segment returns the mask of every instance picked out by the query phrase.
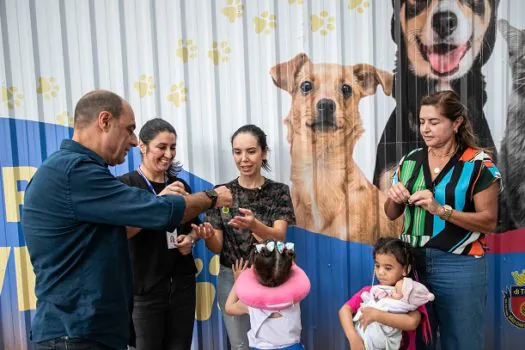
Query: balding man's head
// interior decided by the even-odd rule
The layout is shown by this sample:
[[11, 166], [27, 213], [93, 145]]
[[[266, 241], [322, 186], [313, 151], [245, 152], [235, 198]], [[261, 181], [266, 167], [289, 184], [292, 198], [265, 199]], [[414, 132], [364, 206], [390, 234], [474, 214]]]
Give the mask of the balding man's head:
[[74, 127], [73, 140], [92, 150], [104, 159], [107, 164], [114, 165], [124, 162], [125, 156], [130, 149], [138, 144], [137, 138], [134, 132], [136, 126], [134, 113], [129, 103], [116, 94], [109, 91], [101, 90], [97, 90], [88, 93], [81, 98], [77, 104], [75, 111], [75, 122]]
[[78, 102], [75, 108], [74, 121], [74, 125], [75, 129], [82, 129], [89, 125], [98, 117], [100, 113], [105, 111], [110, 113], [114, 118], [118, 118], [122, 114], [124, 105], [124, 100], [118, 95], [112, 92], [105, 90], [94, 90], [84, 95]]

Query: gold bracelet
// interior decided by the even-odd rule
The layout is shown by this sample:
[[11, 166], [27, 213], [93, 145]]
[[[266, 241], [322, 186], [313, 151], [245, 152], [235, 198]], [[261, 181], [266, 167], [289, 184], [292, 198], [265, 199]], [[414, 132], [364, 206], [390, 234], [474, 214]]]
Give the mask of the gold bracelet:
[[450, 205], [449, 205], [446, 204], [441, 207], [444, 209], [444, 214], [439, 216], [444, 220], [448, 221], [452, 215], [453, 209]]

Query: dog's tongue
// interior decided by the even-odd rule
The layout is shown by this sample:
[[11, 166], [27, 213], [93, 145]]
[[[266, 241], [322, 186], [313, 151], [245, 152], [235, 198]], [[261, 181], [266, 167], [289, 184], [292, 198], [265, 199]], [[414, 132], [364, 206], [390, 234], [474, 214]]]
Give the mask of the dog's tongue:
[[458, 67], [461, 59], [466, 49], [467, 45], [465, 44], [456, 48], [446, 53], [440, 53], [432, 52], [428, 54], [429, 61], [434, 71], [444, 74], [448, 73], [452, 71]]

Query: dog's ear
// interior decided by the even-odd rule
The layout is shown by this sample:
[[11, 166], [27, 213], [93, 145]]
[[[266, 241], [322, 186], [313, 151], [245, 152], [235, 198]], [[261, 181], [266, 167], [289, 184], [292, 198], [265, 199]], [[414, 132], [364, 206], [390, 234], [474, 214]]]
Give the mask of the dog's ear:
[[308, 56], [304, 53], [300, 53], [293, 58], [289, 61], [282, 63], [278, 64], [271, 68], [270, 72], [273, 81], [276, 86], [289, 92], [292, 93], [294, 88], [294, 80], [296, 75], [299, 70], [305, 63], [309, 61]]
[[360, 85], [362, 86], [365, 96], [371, 95], [375, 93], [378, 83], [382, 86], [385, 95], [390, 96], [392, 92], [393, 82], [393, 75], [389, 72], [375, 68], [374, 66], [367, 64], [355, 64], [353, 70], [354, 74], [356, 77]]

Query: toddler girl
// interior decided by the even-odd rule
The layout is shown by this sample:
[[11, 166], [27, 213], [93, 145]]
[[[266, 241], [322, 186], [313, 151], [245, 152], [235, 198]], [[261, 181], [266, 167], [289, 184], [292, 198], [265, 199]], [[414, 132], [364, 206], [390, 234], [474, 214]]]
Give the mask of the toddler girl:
[[[237, 283], [246, 280], [242, 278], [237, 282], [237, 278], [247, 265], [241, 259], [232, 267], [236, 281], [229, 295], [225, 305], [225, 312], [230, 315], [249, 315], [251, 328], [248, 333], [249, 346], [253, 349], [305, 349], [300, 343], [301, 328], [301, 316], [299, 303], [291, 303], [278, 310], [263, 309], [249, 306], [242, 302], [236, 293]], [[281, 290], [293, 293], [294, 285], [284, 286], [290, 278], [294, 264], [295, 255], [293, 243], [285, 243], [277, 241], [270, 240], [257, 244], [251, 255], [252, 269], [256, 279], [261, 288], [262, 294], [271, 293], [271, 288], [282, 286]], [[283, 300], [289, 299], [284, 294]], [[249, 273], [252, 271], [248, 270], [243, 273]]]
[[[410, 245], [400, 240], [393, 238], [380, 238], [375, 245], [373, 254], [375, 262], [374, 272], [380, 286], [365, 286], [343, 305], [339, 312], [340, 321], [352, 349], [415, 349], [415, 331], [423, 317], [424, 325], [428, 326], [427, 315], [424, 304], [433, 298], [429, 295], [424, 298], [414, 298], [419, 305], [410, 312], [403, 308], [402, 313], [394, 313], [365, 305], [375, 298], [389, 296], [395, 299], [402, 299], [395, 305], [403, 303], [403, 285], [405, 285], [405, 298], [407, 302], [411, 292], [408, 291], [408, 286], [414, 286], [412, 279], [403, 279], [411, 273], [413, 259]], [[379, 326], [387, 326], [380, 331], [389, 330], [386, 337], [374, 337]], [[417, 284], [418, 296], [421, 289], [422, 285]], [[423, 334], [427, 334], [428, 329], [424, 327]], [[398, 290], [394, 289], [397, 283]], [[357, 316], [354, 324], [354, 315]]]

